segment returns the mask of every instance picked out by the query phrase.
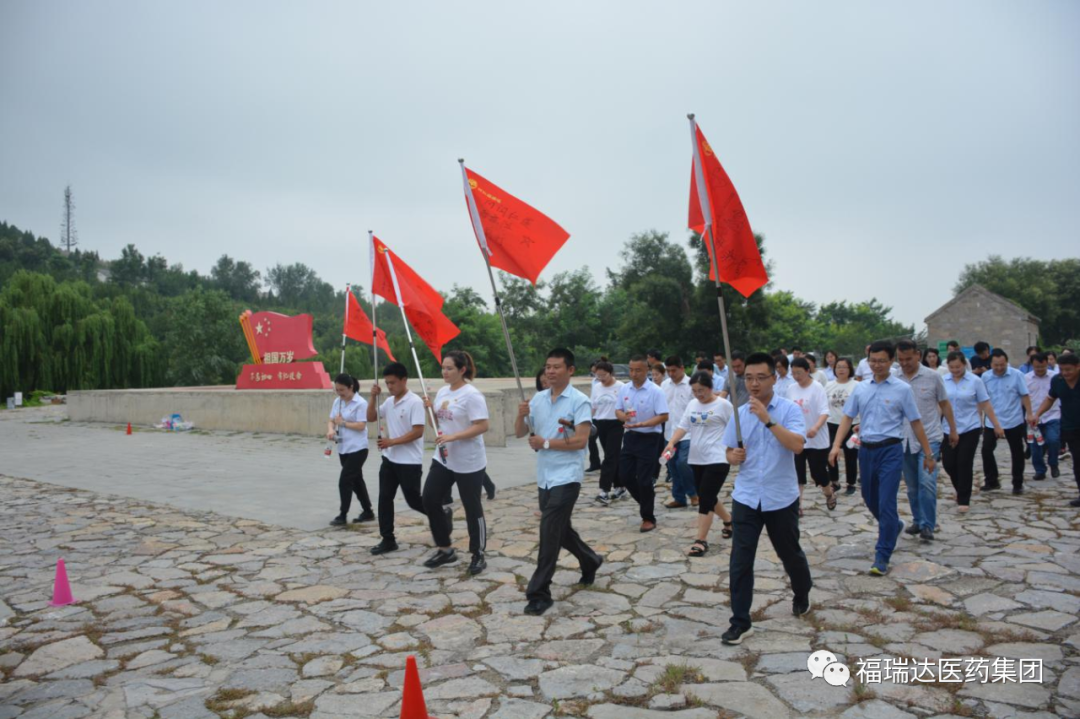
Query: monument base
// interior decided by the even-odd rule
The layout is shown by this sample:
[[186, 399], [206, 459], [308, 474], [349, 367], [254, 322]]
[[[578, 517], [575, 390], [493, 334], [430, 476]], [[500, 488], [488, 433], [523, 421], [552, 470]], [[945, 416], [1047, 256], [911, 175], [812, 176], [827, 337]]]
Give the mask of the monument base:
[[298, 363], [246, 364], [237, 378], [236, 390], [288, 390], [311, 389], [331, 389], [333, 385], [332, 380], [321, 362], [302, 362]]

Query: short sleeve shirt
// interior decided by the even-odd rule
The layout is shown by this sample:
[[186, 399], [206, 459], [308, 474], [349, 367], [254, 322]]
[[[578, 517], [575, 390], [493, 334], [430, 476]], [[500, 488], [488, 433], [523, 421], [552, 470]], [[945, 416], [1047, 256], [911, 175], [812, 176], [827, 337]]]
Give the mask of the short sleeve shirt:
[[[911, 386], [928, 441], [933, 443], [942, 441], [944, 434], [941, 422], [941, 411], [940, 402], [948, 400], [948, 395], [942, 378], [936, 371], [920, 364], [915, 376], [909, 379], [902, 371], [896, 374], [897, 378]], [[915, 453], [922, 451], [909, 422], [905, 427], [905, 451]]]
[[862, 442], [879, 442], [891, 439], [902, 439], [905, 431], [904, 423], [921, 419], [911, 388], [891, 374], [882, 382], [872, 379], [862, 381], [852, 392], [843, 411], [849, 417], [861, 416], [859, 435]]
[[[529, 403], [531, 417], [536, 435], [549, 441], [550, 445], [565, 441], [575, 433], [577, 425], [591, 422], [591, 407], [589, 399], [583, 393], [568, 385], [561, 394], [553, 400], [550, 389], [537, 393]], [[543, 489], [583, 481], [584, 465], [587, 448], [575, 451], [541, 450], [537, 453], [537, 481], [539, 488]]]
[[[1041, 377], [1037, 376], [1033, 370], [1024, 375], [1029, 394], [1033, 413], [1037, 411], [1049, 394], [1051, 384], [1054, 376], [1048, 372]], [[1040, 417], [1040, 424], [1061, 419], [1060, 403], [1055, 402], [1048, 411]]]
[[[826, 387], [826, 394], [829, 404], [829, 417], [828, 421], [830, 424], [839, 425], [843, 417], [843, 410], [848, 398], [852, 392], [859, 383], [850, 378], [845, 384], [833, 379]], [[858, 419], [853, 417], [853, 425], [857, 424]]]
[[1062, 375], [1055, 375], [1050, 386], [1049, 396], [1061, 402], [1061, 430], [1066, 431], [1080, 430], [1080, 380], [1071, 389]]
[[[639, 389], [631, 382], [626, 384], [619, 393], [616, 404], [616, 409], [628, 413], [634, 412], [634, 418], [627, 423], [638, 423], [650, 420], [659, 415], [669, 413], [666, 399], [663, 392], [658, 385], [647, 379]], [[661, 425], [642, 428], [633, 428], [625, 431], [649, 434], [663, 432]]]
[[688, 464], [695, 465], [727, 464], [725, 446], [722, 441], [723, 434], [734, 413], [733, 405], [726, 399], [715, 397], [711, 402], [703, 404], [695, 398], [691, 400], [678, 423], [678, 428], [686, 432], [690, 442]]
[[[339, 397], [333, 403], [329, 417], [332, 421], [340, 412], [347, 422], [366, 422], [367, 402], [359, 393], [355, 393], [351, 401], [347, 401]], [[342, 426], [337, 429], [340, 442], [338, 449], [339, 454], [349, 454], [368, 449], [368, 438], [366, 430], [360, 430], [350, 429]]]
[[[443, 434], [453, 434], [467, 430], [477, 421], [489, 419], [489, 415], [486, 401], [482, 393], [470, 384], [466, 384], [453, 392], [448, 385], [444, 385], [437, 393], [434, 404], [440, 429]], [[486, 451], [482, 434], [468, 439], [452, 442], [446, 445], [448, 458], [444, 461], [439, 451], [435, 452], [434, 459], [454, 472], [467, 473], [480, 471], [486, 467]]]
[[666, 440], [670, 440], [676, 424], [685, 412], [687, 407], [694, 398], [691, 388], [689, 377], [684, 375], [682, 382], [677, 384], [669, 377], [661, 386], [669, 411], [669, 421], [664, 424], [664, 436]]
[[[967, 372], [958, 383], [951, 375], [944, 381], [948, 397], [951, 404], [958, 434], [964, 433], [979, 429], [980, 425], [979, 412], [979, 404], [990, 400], [984, 382], [971, 372]], [[943, 420], [943, 432], [950, 432], [948, 421]]]
[[[386, 422], [388, 437], [394, 439], [401, 437], [413, 431], [416, 426], [425, 426], [425, 408], [419, 396], [409, 391], [399, 401], [391, 396], [386, 399], [381, 406], [381, 413]], [[415, 441], [382, 449], [382, 457], [396, 464], [411, 465], [418, 465], [423, 463], [423, 446], [424, 438], [422, 433]]]
[[[785, 398], [799, 406], [803, 416], [804, 426], [808, 430], [816, 424], [823, 415], [827, 418], [829, 413], [827, 397], [825, 391], [819, 383], [812, 380], [807, 387], [803, 387], [796, 382], [787, 391]], [[829, 433], [823, 425], [813, 438], [806, 438], [805, 449], [829, 449]]]
[[[783, 447], [769, 428], [751, 413], [748, 404], [738, 408], [746, 459], [740, 467], [732, 493], [732, 499], [746, 506], [764, 511], [773, 511], [790, 506], [800, 498], [793, 451]], [[795, 403], [774, 394], [767, 406], [768, 413], [774, 422], [795, 433], [805, 437], [805, 427], [801, 410]], [[726, 447], [738, 447], [734, 422], [729, 422], [720, 442]]]
[[[983, 374], [981, 378], [985, 385], [995, 413], [1002, 428], [1009, 429], [1022, 425], [1025, 421], [1024, 410], [1021, 398], [1029, 394], [1026, 382], [1022, 374], [1016, 369], [1012, 367], [1007, 367], [1003, 375], [998, 375], [992, 370]], [[985, 421], [985, 427], [993, 426], [988, 417]]]
[[593, 382], [591, 390], [591, 403], [594, 420], [616, 420], [615, 407], [619, 393], [624, 386], [623, 382], [616, 380], [611, 386], [605, 386], [599, 381]]

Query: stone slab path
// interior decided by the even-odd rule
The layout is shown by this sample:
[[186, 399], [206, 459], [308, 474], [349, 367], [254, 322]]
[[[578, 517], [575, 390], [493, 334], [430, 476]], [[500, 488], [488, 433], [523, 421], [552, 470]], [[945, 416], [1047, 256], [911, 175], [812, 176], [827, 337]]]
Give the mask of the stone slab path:
[[[1070, 478], [1037, 483], [1021, 498], [999, 492], [976, 495], [970, 515], [962, 520], [951, 507], [942, 480], [938, 541], [927, 544], [903, 536], [888, 578], [868, 577], [877, 530], [857, 497], [843, 497], [835, 513], [809, 493], [801, 532], [815, 582], [812, 614], [794, 619], [786, 578], [765, 538], [758, 553], [754, 636], [737, 648], [719, 643], [729, 616], [727, 586], [728, 543], [714, 531], [710, 555], [693, 561], [683, 556], [696, 516], [689, 510], [660, 510], [658, 531], [642, 536], [630, 500], [603, 507], [583, 501], [575, 512], [575, 527], [607, 559], [593, 588], [579, 588], [573, 560], [565, 556], [555, 579], [556, 606], [542, 618], [523, 616], [523, 588], [534, 567], [537, 533], [534, 491], [524, 486], [505, 490], [485, 507], [489, 524], [489, 568], [476, 578], [464, 575], [464, 563], [432, 571], [421, 567], [431, 540], [417, 516], [400, 516], [402, 551], [376, 559], [367, 550], [379, 540], [374, 528], [311, 531], [0, 475], [0, 717], [37, 718], [398, 717], [405, 656], [418, 655], [431, 716], [513, 719], [577, 716], [601, 719], [788, 717], [1080, 716], [1080, 515], [1066, 504], [1076, 494]], [[877, 658], [936, 660], [942, 657], [1041, 659], [1041, 683], [855, 682], [856, 661]], [[833, 652], [854, 674], [847, 688], [810, 677], [806, 658], [819, 648]], [[55, 562], [64, 557], [78, 604], [60, 608], [49, 607]], [[455, 538], [464, 547], [464, 521], [458, 509]], [[595, 493], [595, 476], [589, 476], [583, 498]], [[522, 463], [515, 472], [528, 478], [532, 465]]]

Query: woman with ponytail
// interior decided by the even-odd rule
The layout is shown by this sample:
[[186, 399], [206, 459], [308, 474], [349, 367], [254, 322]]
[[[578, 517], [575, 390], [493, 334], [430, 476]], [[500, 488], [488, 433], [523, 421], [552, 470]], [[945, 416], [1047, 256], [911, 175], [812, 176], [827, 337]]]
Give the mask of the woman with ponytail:
[[467, 352], [456, 350], [446, 353], [442, 362], [442, 375], [446, 385], [439, 390], [433, 403], [426, 401], [427, 406], [433, 408], [438, 421], [437, 447], [423, 491], [423, 501], [437, 550], [425, 563], [426, 567], [433, 568], [457, 562], [457, 556], [451, 545], [452, 526], [441, 506], [455, 483], [465, 511], [470, 541], [469, 548], [472, 558], [468, 571], [473, 576], [485, 569], [486, 526], [481, 500], [481, 493], [487, 465], [483, 434], [489, 429], [489, 413], [484, 395], [470, 384], [476, 373], [473, 359]]
[[352, 496], [355, 492], [363, 511], [353, 522], [373, 521], [375, 516], [363, 477], [362, 469], [368, 455], [368, 440], [366, 426], [367, 402], [359, 393], [359, 382], [348, 373], [341, 373], [334, 380], [337, 397], [330, 413], [326, 436], [328, 441], [336, 441], [341, 467], [339, 482], [340, 512], [329, 524], [339, 527], [346, 524]]

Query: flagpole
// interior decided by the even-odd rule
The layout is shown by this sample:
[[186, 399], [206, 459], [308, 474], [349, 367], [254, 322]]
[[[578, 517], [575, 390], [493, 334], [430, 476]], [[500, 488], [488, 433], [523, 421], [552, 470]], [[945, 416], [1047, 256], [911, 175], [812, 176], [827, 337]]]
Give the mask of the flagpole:
[[[402, 314], [402, 318], [411, 352], [415, 364], [425, 403], [430, 405], [430, 400], [416, 350], [397, 279], [391, 254], [387, 252], [386, 257], [396, 299]], [[432, 407], [428, 406], [428, 414], [437, 435], [442, 437], [442, 433], [439, 428], [436, 416]], [[447, 457], [447, 450], [445, 446], [440, 444], [437, 450], [445, 463]]]
[[[484, 258], [496, 306], [519, 394], [522, 402], [527, 401], [517, 364], [507, 323], [502, 305], [494, 278], [489, 256], [489, 250], [484, 231], [468, 180], [463, 158], [458, 158], [461, 169], [470, 218]], [[532, 419], [530, 414], [527, 420], [532, 435]]]
[[342, 342], [342, 353], [339, 373], [344, 373], [345, 365], [345, 355], [347, 335], [343, 329], [348, 326], [349, 306], [349, 294], [351, 291], [351, 284], [347, 284], [345, 302], [345, 320], [343, 328]]
[[[374, 279], [375, 271], [373, 231], [369, 231], [369, 257], [371, 269], [371, 304], [373, 372], [373, 384], [378, 384], [378, 342], [376, 312], [376, 299], [374, 291]], [[377, 417], [377, 438], [382, 439], [381, 403], [376, 403]]]
[[[713, 230], [711, 222], [712, 214], [697, 142], [695, 115], [691, 112], [688, 116], [690, 125], [693, 153], [693, 165], [696, 185], [703, 217], [706, 222], [705, 232], [702, 236], [706, 243], [706, 250], [713, 263], [713, 267], [725, 354], [730, 363], [731, 352], [724, 298], [720, 277], [719, 257], [716, 256]], [[744, 445], [741, 430], [741, 423], [738, 410], [738, 397], [735, 388], [735, 374], [733, 370], [728, 372], [728, 393], [735, 410], [733, 414], [737, 441], [740, 448]]]

